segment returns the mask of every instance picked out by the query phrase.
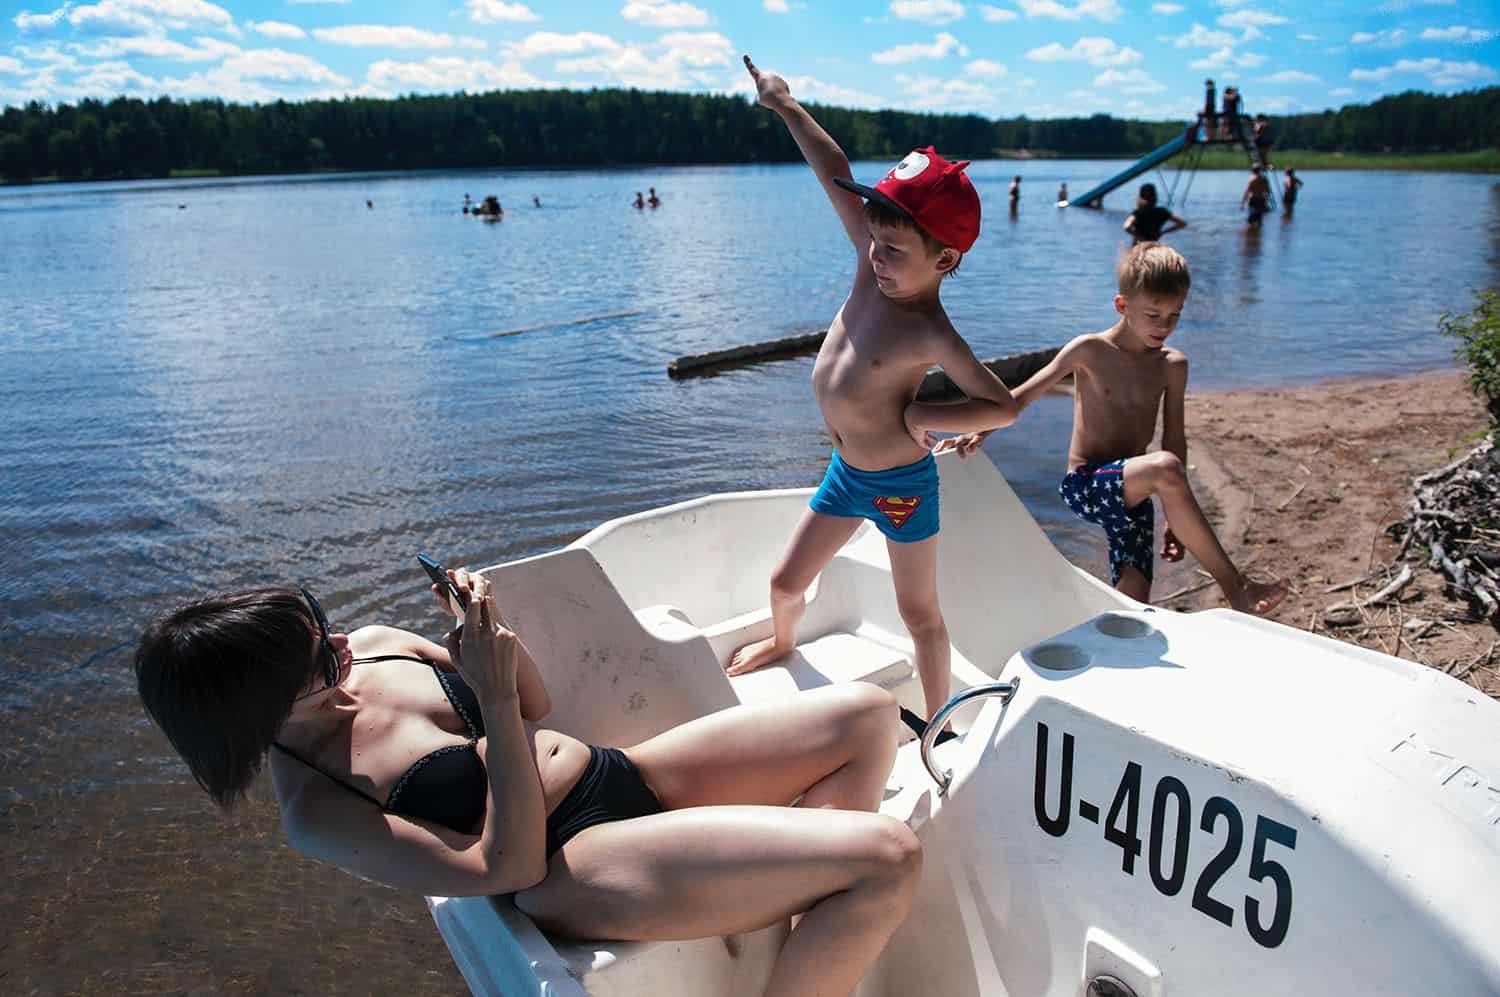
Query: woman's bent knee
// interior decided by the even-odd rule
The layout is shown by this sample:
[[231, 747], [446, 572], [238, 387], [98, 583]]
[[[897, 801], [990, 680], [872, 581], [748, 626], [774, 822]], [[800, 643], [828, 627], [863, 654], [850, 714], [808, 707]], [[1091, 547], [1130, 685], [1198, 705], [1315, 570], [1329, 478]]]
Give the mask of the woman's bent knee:
[[874, 877], [884, 882], [903, 886], [914, 885], [922, 869], [923, 853], [921, 843], [913, 831], [902, 821], [883, 815], [872, 815], [872, 824], [861, 843], [861, 849], [871, 866]]

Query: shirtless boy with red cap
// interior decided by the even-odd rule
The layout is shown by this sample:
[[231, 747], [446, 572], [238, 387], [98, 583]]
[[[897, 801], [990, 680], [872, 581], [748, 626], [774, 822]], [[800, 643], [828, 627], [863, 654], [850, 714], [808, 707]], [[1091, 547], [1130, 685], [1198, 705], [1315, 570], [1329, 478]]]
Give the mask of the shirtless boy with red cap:
[[[1019, 411], [1008, 389], [975, 355], [950, 322], [938, 297], [943, 279], [954, 272], [979, 235], [980, 201], [963, 163], [950, 163], [930, 147], [912, 151], [872, 188], [855, 184], [843, 151], [792, 96], [781, 76], [758, 70], [747, 55], [744, 62], [756, 85], [758, 102], [780, 115], [828, 196], [857, 254], [852, 291], [831, 323], [813, 370], [813, 389], [835, 449], [828, 470], [770, 580], [774, 635], [737, 649], [726, 669], [732, 675], [751, 671], [791, 653], [805, 605], [804, 591], [866, 518], [885, 534], [899, 610], [912, 638], [929, 719], [947, 701], [952, 653], [937, 594], [938, 475], [932, 450], [936, 433], [966, 433], [1008, 426]], [[925, 373], [938, 363], [967, 397], [955, 403], [923, 403], [914, 400]]]

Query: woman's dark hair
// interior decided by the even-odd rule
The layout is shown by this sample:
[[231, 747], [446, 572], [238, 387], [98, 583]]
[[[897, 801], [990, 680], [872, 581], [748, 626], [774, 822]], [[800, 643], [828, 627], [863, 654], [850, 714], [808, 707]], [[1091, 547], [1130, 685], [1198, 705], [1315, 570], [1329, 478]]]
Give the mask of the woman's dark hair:
[[1140, 187], [1136, 206], [1137, 211], [1144, 208], [1153, 206], [1157, 204], [1158, 196], [1154, 183], [1145, 183]]
[[215, 595], [190, 604], [152, 623], [143, 635], [134, 660], [139, 694], [149, 715], [187, 763], [196, 781], [226, 810], [244, 796], [299, 694], [306, 688], [317, 667], [315, 644], [317, 630], [310, 609], [295, 589], [264, 589], [239, 593]]

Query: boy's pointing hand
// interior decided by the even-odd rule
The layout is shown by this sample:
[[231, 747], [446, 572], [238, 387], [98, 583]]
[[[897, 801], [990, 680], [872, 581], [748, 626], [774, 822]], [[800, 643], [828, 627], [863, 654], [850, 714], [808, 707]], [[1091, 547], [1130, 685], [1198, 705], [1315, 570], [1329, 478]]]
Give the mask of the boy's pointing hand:
[[754, 64], [748, 55], [743, 55], [743, 61], [756, 86], [757, 92], [757, 102], [763, 106], [774, 109], [790, 97], [789, 87], [784, 79], [776, 73], [770, 72], [762, 73]]

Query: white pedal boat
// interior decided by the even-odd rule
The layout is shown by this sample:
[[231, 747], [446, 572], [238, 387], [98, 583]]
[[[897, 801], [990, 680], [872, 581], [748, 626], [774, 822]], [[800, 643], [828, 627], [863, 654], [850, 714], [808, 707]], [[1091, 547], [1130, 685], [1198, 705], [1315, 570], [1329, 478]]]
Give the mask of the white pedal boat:
[[[901, 747], [882, 810], [907, 822], [923, 842], [927, 859], [913, 912], [858, 989], [859, 997], [1066, 997], [1128, 995], [1500, 995], [1500, 704], [1432, 669], [1225, 610], [1183, 615], [1138, 605], [1063, 560], [988, 459], [942, 457], [941, 599], [952, 641], [954, 698], [975, 698], [952, 715], [963, 736], [930, 752], [931, 773], [915, 740]], [[887, 687], [919, 714], [922, 698], [893, 594], [883, 537], [866, 523], [815, 582], [792, 663], [730, 680], [720, 666], [734, 647], [770, 632], [767, 579], [811, 493], [792, 490], [714, 495], [607, 522], [564, 550], [485, 569], [514, 627], [540, 647], [554, 709], [548, 723], [595, 744], [625, 746], [712, 710], [859, 678]], [[659, 943], [588, 942], [544, 936], [507, 898], [428, 898], [429, 908], [467, 983], [477, 995], [750, 997], [762, 993], [784, 926], [735, 937]]]

